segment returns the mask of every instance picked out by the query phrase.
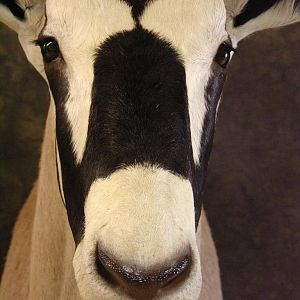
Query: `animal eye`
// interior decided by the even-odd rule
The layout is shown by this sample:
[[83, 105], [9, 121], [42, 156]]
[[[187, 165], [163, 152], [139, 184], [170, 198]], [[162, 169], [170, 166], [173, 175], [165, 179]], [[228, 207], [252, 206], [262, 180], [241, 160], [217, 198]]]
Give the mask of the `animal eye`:
[[59, 46], [56, 40], [52, 38], [48, 38], [38, 42], [39, 46], [40, 46], [43, 57], [46, 63], [49, 63], [56, 59], [60, 55], [60, 51]]
[[218, 64], [223, 68], [226, 68], [232, 56], [232, 55], [235, 51], [235, 49], [229, 44], [225, 42], [224, 41], [219, 47], [216, 55], [214, 59], [214, 61]]

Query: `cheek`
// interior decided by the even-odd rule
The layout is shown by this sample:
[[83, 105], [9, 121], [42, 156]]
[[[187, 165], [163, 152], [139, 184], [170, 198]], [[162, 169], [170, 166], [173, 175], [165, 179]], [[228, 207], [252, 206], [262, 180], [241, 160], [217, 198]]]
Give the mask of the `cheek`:
[[206, 90], [206, 95], [208, 108], [211, 109], [216, 110], [220, 98], [222, 94], [223, 89], [227, 74], [226, 69], [224, 69], [215, 65], [213, 65], [212, 69], [212, 75], [208, 82]]
[[188, 95], [189, 109], [190, 125], [192, 145], [194, 162], [197, 164], [199, 163], [200, 147], [200, 142], [202, 133], [202, 129], [205, 115], [206, 111], [205, 94], [205, 86], [209, 79], [210, 69], [207, 64], [200, 63], [196, 63], [192, 61], [189, 63], [187, 63], [185, 67], [186, 71], [186, 79]]
[[66, 74], [66, 69], [65, 65], [60, 58], [58, 60], [45, 65], [45, 69], [50, 89], [52, 95], [54, 99], [56, 106], [56, 108], [61, 107], [64, 102], [65, 102], [68, 95], [69, 89], [68, 81], [65, 74]]

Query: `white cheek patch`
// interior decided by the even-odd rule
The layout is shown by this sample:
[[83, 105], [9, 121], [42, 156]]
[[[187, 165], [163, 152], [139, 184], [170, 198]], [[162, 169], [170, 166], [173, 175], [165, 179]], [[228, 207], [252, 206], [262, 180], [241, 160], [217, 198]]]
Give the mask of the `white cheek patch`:
[[66, 0], [47, 0], [46, 12], [47, 14], [47, 25], [44, 31], [44, 35], [53, 36], [58, 40], [63, 57], [66, 63], [66, 77], [68, 78], [69, 90], [69, 95], [65, 105], [65, 109], [71, 129], [73, 148], [77, 164], [81, 162], [84, 152], [87, 138], [88, 126], [92, 94], [92, 89], [94, 77], [94, 57], [99, 46], [111, 35], [124, 30], [132, 30], [134, 26], [130, 7], [124, 2], [117, 0], [82, 1]]
[[210, 76], [211, 68], [211, 64], [219, 46], [228, 37], [225, 29], [226, 13], [223, 0], [201, 1], [196, 0], [182, 1], [165, 0], [163, 1], [156, 1], [147, 7], [141, 19], [141, 24], [147, 29], [152, 30], [171, 43], [181, 56], [185, 66], [191, 131], [193, 155], [195, 163], [199, 165], [200, 143], [205, 113], [207, 110], [205, 102], [205, 89]]

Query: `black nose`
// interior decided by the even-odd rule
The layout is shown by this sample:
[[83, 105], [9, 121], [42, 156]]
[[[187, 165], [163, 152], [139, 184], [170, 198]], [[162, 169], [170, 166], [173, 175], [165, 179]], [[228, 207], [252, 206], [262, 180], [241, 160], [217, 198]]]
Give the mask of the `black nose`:
[[135, 299], [142, 300], [151, 299], [156, 295], [159, 290], [168, 286], [179, 284], [187, 275], [191, 262], [191, 255], [190, 250], [184, 255], [177, 262], [166, 268], [163, 268], [150, 273], [143, 273], [136, 271], [128, 266], [123, 266], [111, 258], [98, 248], [98, 254], [97, 265], [99, 274], [111, 284], [121, 286], [125, 291], [128, 294]]

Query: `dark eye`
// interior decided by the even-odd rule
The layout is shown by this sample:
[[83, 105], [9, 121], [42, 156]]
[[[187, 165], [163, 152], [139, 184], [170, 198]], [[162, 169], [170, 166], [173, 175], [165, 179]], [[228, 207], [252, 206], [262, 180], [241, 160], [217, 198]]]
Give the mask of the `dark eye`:
[[232, 55], [235, 51], [235, 49], [229, 44], [225, 42], [219, 46], [219, 47], [216, 55], [214, 59], [214, 61], [218, 64], [223, 68], [226, 68], [230, 60]]
[[44, 59], [46, 63], [49, 63], [56, 59], [60, 55], [60, 51], [59, 46], [56, 40], [52, 38], [48, 38], [38, 43], [41, 48], [41, 51]]

